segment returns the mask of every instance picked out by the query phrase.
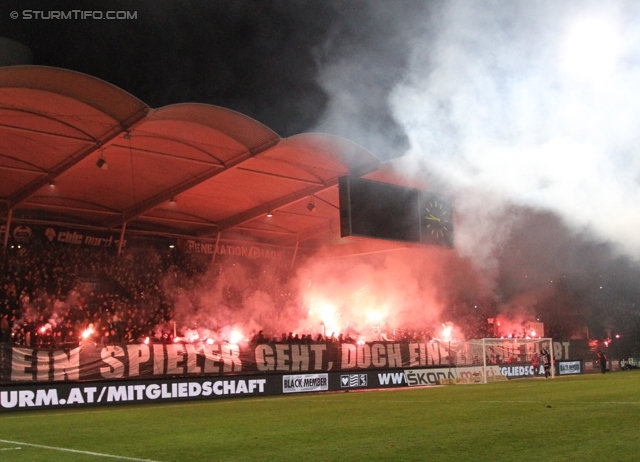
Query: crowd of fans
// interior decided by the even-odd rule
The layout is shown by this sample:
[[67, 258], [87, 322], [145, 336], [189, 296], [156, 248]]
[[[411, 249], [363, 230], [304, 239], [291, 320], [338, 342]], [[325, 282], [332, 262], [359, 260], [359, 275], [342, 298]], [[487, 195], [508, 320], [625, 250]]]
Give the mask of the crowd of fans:
[[[114, 248], [103, 248], [63, 245], [45, 242], [0, 251], [0, 342], [39, 348], [75, 347], [84, 342], [105, 346], [113, 344], [207, 340], [197, 336], [195, 326], [185, 326], [176, 314], [177, 299], [187, 300], [192, 312], [205, 311], [196, 295], [199, 288], [222, 281], [222, 299], [227, 306], [240, 306], [246, 294], [264, 289], [264, 282], [255, 277], [234, 277], [246, 287], [244, 295], [235, 284], [224, 284], [225, 277], [232, 280], [231, 274], [224, 275], [219, 266], [212, 268], [210, 255], [190, 254], [167, 248], [135, 247], [124, 249], [120, 256]], [[356, 343], [360, 337], [356, 332], [308, 334], [292, 333], [272, 334], [259, 330], [246, 338], [252, 343]], [[379, 329], [371, 335], [376, 341], [395, 340], [419, 342], [432, 340], [431, 333], [423, 330], [399, 329], [386, 333]], [[271, 301], [285, 305], [288, 294], [274, 294]], [[217, 341], [231, 340], [214, 332]]]
[[0, 255], [0, 341], [35, 347], [60, 347], [77, 345], [84, 340], [103, 344], [135, 342], [144, 338], [156, 336], [156, 326], [165, 324], [172, 319], [172, 299], [163, 286], [163, 281], [169, 274], [177, 284], [185, 290], [206, 272], [207, 266], [204, 261], [178, 252], [158, 252], [142, 248], [126, 250], [119, 257], [113, 249], [102, 249], [46, 244], [35, 247], [13, 248]]
[[[190, 299], [191, 309], [197, 313], [201, 301], [193, 295], [203, 286], [215, 284], [216, 278], [225, 281], [219, 266], [212, 269], [210, 255], [190, 254], [167, 248], [161, 251], [156, 248], [140, 247], [125, 249], [119, 257], [114, 248], [98, 248], [45, 243], [32, 246], [15, 247], [0, 253], [0, 341], [17, 345], [44, 348], [74, 347], [84, 342], [105, 346], [113, 344], [187, 341], [194, 340], [195, 330], [176, 321], [174, 316], [176, 300], [181, 297]], [[249, 336], [252, 343], [267, 343], [355, 342], [356, 338], [343, 334], [297, 334], [267, 335], [262, 330]], [[243, 296], [235, 285], [222, 283], [222, 297], [226, 305], [241, 305]], [[260, 283], [257, 277], [243, 278], [243, 288], [251, 294]], [[218, 340], [230, 340], [212, 332]], [[273, 298], [278, 302], [278, 296], [286, 297], [291, 294], [279, 294]]]

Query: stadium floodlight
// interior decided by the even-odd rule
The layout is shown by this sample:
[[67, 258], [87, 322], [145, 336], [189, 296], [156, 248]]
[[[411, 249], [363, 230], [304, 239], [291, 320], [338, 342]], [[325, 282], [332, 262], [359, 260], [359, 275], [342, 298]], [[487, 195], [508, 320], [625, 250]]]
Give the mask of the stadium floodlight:
[[96, 163], [96, 166], [101, 169], [103, 170], [107, 170], [108, 169], [108, 165], [106, 160], [101, 156]]
[[313, 197], [312, 195], [310, 201], [307, 205], [306, 208], [311, 212], [315, 212], [316, 206], [315, 206]]

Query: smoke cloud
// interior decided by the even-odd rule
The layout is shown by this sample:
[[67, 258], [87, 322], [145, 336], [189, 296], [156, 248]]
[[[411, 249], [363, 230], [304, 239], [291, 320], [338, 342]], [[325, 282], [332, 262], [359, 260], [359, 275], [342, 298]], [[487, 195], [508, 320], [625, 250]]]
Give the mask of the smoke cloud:
[[[393, 121], [401, 127], [409, 146], [406, 152], [419, 160], [422, 168], [439, 173], [459, 195], [461, 209], [478, 207], [463, 191], [491, 192], [499, 200], [556, 212], [574, 229], [590, 228], [603, 240], [612, 242], [619, 251], [639, 258], [640, 252], [640, 157], [636, 153], [638, 142], [640, 62], [640, 37], [637, 20], [640, 7], [631, 2], [475, 2], [453, 1], [430, 3], [398, 2], [394, 13], [371, 28], [372, 13], [362, 15], [365, 20], [368, 41], [348, 47], [336, 45], [323, 71], [319, 81], [333, 98], [318, 129], [343, 132], [350, 139], [361, 142], [379, 157], [389, 159], [386, 140], [402, 139], [393, 128], [382, 133], [371, 126], [371, 107], [389, 105]], [[370, 3], [370, 11], [377, 11], [377, 4]]]
[[[247, 267], [229, 262], [197, 283], [165, 280], [175, 302], [175, 316], [179, 327], [195, 332], [208, 329], [229, 338], [233, 329], [314, 332], [348, 328], [371, 335], [412, 325], [437, 335], [443, 323], [454, 322], [467, 337], [480, 335], [480, 320], [502, 316], [509, 327], [540, 318], [551, 336], [571, 336], [585, 327], [595, 336], [639, 326], [640, 282], [640, 157], [636, 152], [640, 142], [640, 4], [627, 1], [506, 1], [426, 0], [297, 1], [257, 3], [245, 0], [231, 3], [197, 2], [187, 7], [169, 0], [141, 6], [135, 27], [125, 21], [65, 22], [63, 34], [58, 33], [61, 21], [9, 22], [6, 34], [32, 47], [37, 63], [75, 69], [115, 83], [154, 107], [188, 100], [224, 106], [253, 117], [284, 136], [313, 131], [329, 132], [363, 145], [383, 161], [391, 160], [393, 170], [407, 181], [455, 197], [456, 250], [421, 248], [375, 256], [324, 260], [311, 257], [293, 275], [280, 269]], [[128, 3], [117, 1], [118, 9], [129, 9]]]
[[[638, 291], [631, 288], [639, 282], [640, 230], [640, 158], [637, 154], [640, 116], [640, 59], [639, 6], [631, 2], [394, 2], [393, 14], [377, 18], [378, 3], [370, 2], [351, 21], [355, 31], [336, 34], [326, 50], [320, 81], [331, 98], [317, 129], [337, 133], [362, 144], [383, 160], [403, 156], [392, 163], [398, 174], [412, 180], [428, 177], [428, 189], [454, 195], [456, 211], [456, 262], [471, 262], [470, 274], [482, 281], [482, 290], [472, 291], [471, 299], [482, 300], [488, 289], [492, 295], [486, 300], [494, 314], [519, 320], [543, 318], [554, 335], [577, 335], [582, 325], [590, 328], [593, 335], [606, 335], [637, 318]], [[346, 48], [336, 37], [359, 37]], [[456, 311], [455, 297], [448, 297], [448, 310]], [[442, 285], [433, 290], [447, 293]]]
[[[575, 229], [590, 228], [602, 239], [614, 243], [620, 251], [640, 257], [640, 236], [636, 231], [640, 223], [640, 157], [635, 154], [639, 137], [636, 128], [640, 119], [637, 88], [640, 81], [640, 44], [637, 31], [637, 7], [628, 3], [542, 2], [520, 2], [500, 3], [448, 2], [434, 14], [433, 26], [438, 33], [415, 37], [410, 65], [404, 80], [390, 95], [395, 116], [405, 128], [411, 143], [409, 152], [423, 159], [427, 167], [436, 169], [458, 187], [490, 190], [518, 204], [554, 211]], [[575, 43], [576, 32], [584, 34], [583, 43]]]
[[[508, 334], [538, 320], [545, 323], [545, 334], [560, 338], [585, 335], [605, 337], [620, 331], [630, 333], [637, 324], [640, 272], [640, 157], [636, 153], [640, 115], [640, 36], [637, 20], [640, 7], [628, 2], [534, 2], [399, 1], [383, 5], [378, 2], [358, 2], [358, 9], [331, 2], [323, 17], [326, 30], [323, 41], [313, 40], [313, 52], [319, 72], [317, 80], [329, 97], [314, 130], [337, 134], [363, 145], [383, 160], [395, 159], [390, 167], [410, 184], [425, 184], [427, 189], [455, 196], [456, 249], [418, 248], [374, 256], [308, 260], [276, 290], [290, 295], [284, 301], [263, 288], [244, 293], [243, 310], [232, 308], [219, 319], [257, 328], [314, 333], [352, 332], [369, 338], [414, 327], [440, 337], [444, 326], [465, 337]], [[243, 285], [247, 275], [240, 275], [236, 284]], [[220, 307], [219, 298], [206, 305]]]

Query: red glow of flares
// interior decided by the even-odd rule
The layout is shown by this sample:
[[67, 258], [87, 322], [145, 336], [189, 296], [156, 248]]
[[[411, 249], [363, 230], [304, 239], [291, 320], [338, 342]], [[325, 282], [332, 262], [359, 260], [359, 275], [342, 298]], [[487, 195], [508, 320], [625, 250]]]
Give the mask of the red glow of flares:
[[538, 338], [544, 336], [544, 325], [542, 322], [525, 320], [521, 319], [503, 319], [500, 321], [496, 322], [495, 326], [494, 334], [503, 338]]
[[184, 333], [184, 341], [188, 343], [192, 343], [197, 342], [200, 338], [200, 334], [196, 331], [190, 330]]
[[[156, 328], [155, 338], [166, 340], [177, 337], [177, 342], [194, 343], [210, 343], [236, 342], [259, 337], [261, 342], [279, 339], [290, 332], [297, 332], [299, 336], [311, 335], [316, 340], [319, 334], [328, 338], [332, 336], [364, 341], [428, 338], [437, 335], [446, 299], [436, 289], [441, 277], [440, 266], [433, 262], [453, 258], [433, 249], [412, 249], [388, 255], [374, 255], [363, 258], [311, 260], [298, 268], [294, 276], [282, 288], [268, 277], [247, 289], [247, 279], [254, 277], [254, 268], [243, 268], [240, 264], [227, 267], [219, 283], [194, 287], [192, 297], [183, 297], [181, 292], [175, 290], [179, 302], [172, 314], [177, 323], [169, 322]], [[235, 287], [242, 298], [227, 300], [226, 287]], [[270, 272], [265, 265], [259, 277]], [[167, 280], [167, 286], [173, 287], [173, 280]], [[199, 309], [194, 303], [195, 298], [199, 300]], [[262, 288], [261, 282], [270, 284]], [[237, 329], [241, 334], [232, 334]]]
[[242, 333], [241, 332], [237, 330], [233, 330], [230, 334], [229, 339], [229, 343], [236, 344], [242, 341], [244, 337]]
[[447, 325], [443, 324], [443, 329], [441, 335], [442, 339], [445, 341], [451, 341], [452, 337], [452, 330], [453, 326], [451, 325]]
[[330, 332], [332, 333], [341, 330], [336, 317], [336, 308], [328, 303], [320, 303], [314, 310], [317, 314], [320, 320], [320, 324], [324, 327], [325, 332], [329, 333]]
[[371, 340], [384, 336], [383, 328], [392, 331], [396, 327], [387, 324], [388, 309], [385, 304], [381, 304], [363, 287], [348, 295], [347, 302], [340, 300], [328, 287], [326, 294], [320, 294], [320, 287], [315, 287], [315, 293], [308, 293], [304, 296], [309, 307], [307, 311], [308, 317], [298, 325], [298, 333], [302, 335], [310, 334], [314, 336], [319, 333], [327, 337], [343, 335], [358, 338], [362, 337]]
[[243, 326], [235, 325], [231, 325], [218, 330], [212, 330], [203, 328], [180, 330], [175, 330], [181, 334], [172, 338], [173, 343], [184, 343], [193, 344], [204, 343], [208, 345], [212, 345], [218, 343], [236, 343], [248, 341], [247, 335], [244, 332], [245, 330]]
[[371, 322], [378, 324], [380, 324], [383, 318], [383, 315], [381, 311], [377, 310], [372, 310], [367, 313], [367, 319]]
[[92, 335], [95, 331], [93, 327], [93, 324], [90, 324], [89, 327], [82, 332], [81, 337], [86, 340], [87, 339]]
[[[402, 335], [414, 335], [420, 331], [431, 332], [439, 323], [438, 319], [443, 305], [438, 298], [432, 279], [440, 275], [434, 270], [433, 260], [437, 258], [431, 249], [421, 250], [412, 249], [392, 255], [342, 260], [337, 259], [314, 261], [299, 269], [297, 282], [301, 301], [307, 316], [289, 331], [296, 329], [302, 334], [311, 334], [315, 337], [319, 333], [329, 337], [333, 334], [368, 340], [392, 339]], [[421, 265], [427, 261], [429, 265]]]
[[441, 324], [442, 329], [436, 339], [443, 342], [461, 341], [465, 339], [461, 329], [452, 322], [448, 322]]

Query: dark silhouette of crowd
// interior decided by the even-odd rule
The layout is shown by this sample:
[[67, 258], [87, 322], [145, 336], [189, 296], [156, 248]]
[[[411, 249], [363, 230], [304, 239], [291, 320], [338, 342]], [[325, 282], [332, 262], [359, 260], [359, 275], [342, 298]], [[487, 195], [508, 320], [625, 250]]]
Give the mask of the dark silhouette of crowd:
[[291, 332], [287, 333], [282, 333], [279, 337], [274, 335], [265, 334], [262, 329], [250, 337], [250, 342], [253, 344], [276, 343], [289, 344], [300, 344], [323, 343], [355, 343], [358, 341], [349, 334], [343, 334], [341, 333], [337, 335], [334, 333], [327, 335], [320, 333], [314, 336], [310, 334], [300, 334]]
[[[172, 302], [162, 283], [169, 274], [176, 283], [186, 290], [205, 274], [210, 257], [200, 259], [168, 249], [164, 252], [142, 247], [124, 250], [119, 257], [114, 249], [47, 244], [9, 249], [0, 255], [0, 341], [35, 347], [58, 347], [78, 345], [82, 340], [105, 345], [140, 341], [148, 337], [157, 339], [157, 326], [167, 324], [172, 318]], [[163, 340], [172, 341], [167, 334]]]
[[[152, 246], [143, 244], [124, 248], [119, 256], [116, 248], [90, 247], [44, 242], [37, 242], [0, 251], [0, 342], [39, 348], [72, 348], [84, 343], [106, 346], [114, 344], [186, 341], [195, 341], [187, 335], [203, 326], [191, 325], [176, 311], [177, 300], [188, 301], [190, 314], [206, 311], [203, 299], [197, 295], [203, 287], [209, 287], [222, 280], [219, 302], [229, 307], [241, 307], [247, 295], [269, 286], [273, 289], [269, 295], [276, 308], [289, 302], [292, 294], [282, 290], [283, 285], [261, 267], [251, 274], [251, 269], [242, 268], [240, 272], [235, 264], [224, 270], [221, 265], [212, 265], [211, 255], [185, 253], [168, 245]], [[356, 343], [359, 338], [358, 332], [288, 333], [267, 333], [261, 330], [252, 333], [245, 339], [253, 343]], [[369, 340], [423, 342], [433, 339], [429, 331], [412, 328], [400, 329], [384, 332], [378, 327]], [[231, 341], [219, 334], [215, 341]], [[267, 283], [259, 277], [268, 277]]]
[[[0, 341], [17, 345], [41, 348], [75, 347], [84, 342], [105, 346], [124, 343], [136, 343], [190, 341], [183, 334], [190, 329], [175, 322], [174, 314], [176, 299], [182, 296], [187, 298], [218, 275], [215, 268], [212, 273], [211, 255], [189, 254], [165, 246], [164, 250], [142, 246], [123, 249], [121, 256], [112, 248], [95, 248], [45, 243], [31, 246], [14, 247], [0, 254]], [[307, 334], [289, 333], [265, 335], [261, 330], [250, 335], [249, 341], [253, 343], [300, 343], [323, 342], [355, 343], [357, 339], [348, 334]], [[229, 305], [242, 304], [242, 291], [230, 283], [222, 288], [223, 301]], [[260, 283], [257, 278], [247, 277], [242, 282], [248, 292], [255, 291]], [[199, 308], [197, 297], [193, 297], [191, 309], [197, 312]], [[285, 298], [291, 294], [276, 294], [274, 298]]]

